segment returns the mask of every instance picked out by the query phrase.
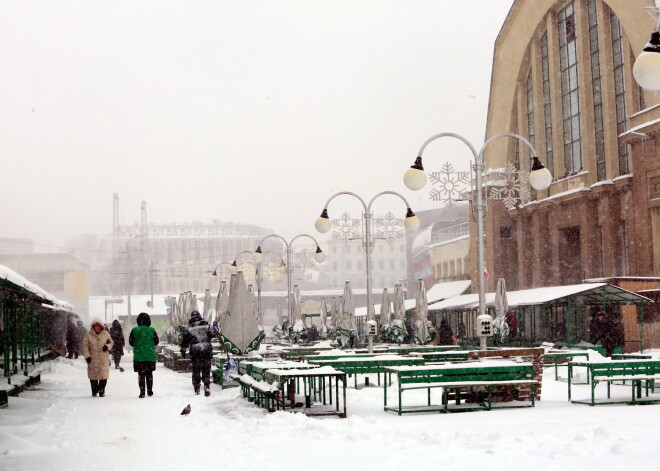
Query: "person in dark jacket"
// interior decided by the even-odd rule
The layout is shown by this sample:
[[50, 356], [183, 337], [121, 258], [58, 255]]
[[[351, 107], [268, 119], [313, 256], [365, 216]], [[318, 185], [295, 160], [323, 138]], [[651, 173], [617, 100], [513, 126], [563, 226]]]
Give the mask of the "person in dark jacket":
[[453, 341], [453, 332], [447, 320], [443, 318], [440, 323], [440, 325], [438, 329], [439, 331], [440, 345], [452, 345]]
[[75, 323], [74, 324], [73, 318], [69, 317], [67, 320], [66, 343], [67, 354], [67, 358], [72, 359], [77, 359], [80, 353], [81, 345], [81, 338]]
[[211, 363], [213, 354], [212, 350], [211, 341], [214, 335], [211, 327], [208, 322], [204, 320], [198, 311], [193, 310], [190, 317], [187, 328], [183, 335], [182, 341], [180, 346], [182, 355], [185, 355], [186, 349], [190, 349], [190, 356], [192, 363], [192, 381], [195, 394], [199, 394], [201, 382], [204, 383], [205, 396], [210, 396], [210, 377]]
[[616, 347], [622, 347], [624, 344], [624, 336], [622, 331], [614, 317], [602, 311], [601, 311], [596, 314], [595, 322], [592, 321], [592, 344], [600, 341], [606, 352], [606, 356], [610, 358]]
[[123, 330], [118, 320], [114, 320], [111, 327], [109, 331], [114, 343], [113, 348], [110, 353], [111, 353], [113, 360], [115, 364], [115, 369], [119, 369], [122, 373], [124, 368], [120, 368], [120, 364], [121, 358], [124, 354], [123, 349], [125, 344], [125, 340]]
[[78, 351], [79, 355], [82, 355], [82, 348], [83, 342], [87, 332], [87, 330], [84, 326], [82, 321], [78, 320], [80, 321], [77, 321], [78, 341]]
[[145, 398], [145, 382], [147, 396], [153, 396], [153, 371], [155, 371], [157, 359], [155, 346], [159, 344], [159, 339], [155, 329], [151, 327], [151, 322], [150, 317], [147, 313], [141, 312], [136, 319], [137, 326], [132, 329], [129, 338], [129, 343], [133, 348], [134, 361], [133, 362], [134, 371], [138, 373], [138, 381], [140, 393], [139, 398]]

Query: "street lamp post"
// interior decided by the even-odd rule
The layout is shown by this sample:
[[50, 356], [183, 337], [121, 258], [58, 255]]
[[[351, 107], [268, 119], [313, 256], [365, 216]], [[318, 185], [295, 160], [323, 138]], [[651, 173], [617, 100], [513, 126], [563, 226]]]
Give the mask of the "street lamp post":
[[487, 323], [489, 334], [480, 331], [480, 349], [486, 349], [486, 337], [492, 335], [490, 327], [491, 318], [486, 313], [485, 308], [484, 251], [484, 226], [483, 221], [485, 209], [482, 192], [482, 176], [485, 166], [485, 149], [493, 140], [504, 137], [513, 137], [519, 139], [527, 145], [531, 151], [532, 168], [529, 177], [529, 183], [537, 190], [543, 190], [548, 188], [552, 180], [552, 175], [541, 163], [537, 156], [536, 149], [528, 140], [518, 134], [510, 133], [499, 134], [491, 137], [483, 145], [478, 153], [474, 147], [467, 139], [460, 135], [453, 133], [442, 133], [432, 136], [424, 142], [413, 165], [404, 173], [404, 183], [410, 190], [419, 190], [426, 184], [426, 177], [422, 163], [422, 154], [429, 143], [441, 137], [452, 137], [458, 139], [467, 145], [473, 153], [476, 191], [477, 235], [477, 244], [479, 303], [479, 314], [478, 318]]
[[[374, 201], [379, 197], [386, 194], [395, 195], [402, 199], [406, 205], [407, 210], [404, 223], [405, 228], [409, 230], [418, 230], [420, 223], [419, 218], [412, 211], [410, 205], [404, 197], [398, 193], [393, 191], [384, 191], [377, 194], [372, 198], [368, 204], [358, 195], [352, 192], [345, 191], [336, 193], [328, 199], [320, 216], [316, 221], [315, 226], [318, 231], [324, 233], [330, 230], [331, 224], [327, 209], [330, 202], [336, 197], [342, 195], [349, 195], [358, 199], [363, 206], [364, 210], [363, 216], [365, 227], [365, 234], [363, 245], [366, 255], [367, 293], [367, 321], [370, 323], [374, 321], [373, 305], [371, 301], [372, 276], [371, 269], [371, 257], [374, 246], [374, 240], [371, 231], [371, 222], [373, 214], [371, 208]], [[373, 336], [368, 334], [368, 341], [369, 353], [373, 353]]]
[[312, 236], [308, 234], [298, 234], [288, 241], [281, 236], [276, 234], [271, 234], [264, 237], [259, 244], [253, 255], [255, 262], [260, 263], [263, 256], [261, 245], [269, 238], [278, 238], [285, 244], [286, 254], [287, 293], [288, 313], [289, 324], [293, 324], [292, 313], [292, 305], [291, 298], [292, 294], [291, 287], [292, 274], [293, 270], [292, 255], [292, 245], [295, 240], [301, 237], [307, 237], [312, 239], [316, 245], [316, 251], [314, 258], [317, 263], [321, 263], [326, 259], [325, 255], [320, 248], [318, 241]]
[[649, 90], [660, 90], [660, 7], [657, 0], [655, 0], [655, 7], [646, 7], [645, 10], [655, 15], [655, 25], [649, 41], [635, 61], [632, 72], [637, 83], [643, 88]]
[[129, 281], [127, 289], [127, 310], [126, 327], [130, 326], [131, 318], [131, 294], [133, 282], [133, 274], [132, 265], [128, 266], [129, 262], [129, 242], [135, 239], [144, 237], [144, 234], [138, 234], [126, 240], [126, 249], [127, 271], [127, 276], [129, 277]]

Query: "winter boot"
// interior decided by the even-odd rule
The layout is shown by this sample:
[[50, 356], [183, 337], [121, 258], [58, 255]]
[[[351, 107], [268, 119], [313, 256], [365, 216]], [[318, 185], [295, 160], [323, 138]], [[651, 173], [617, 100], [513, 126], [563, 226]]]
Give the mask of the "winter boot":
[[99, 384], [98, 380], [90, 380], [91, 387], [92, 393], [92, 397], [96, 397], [99, 390]]
[[151, 371], [147, 377], [146, 375], [146, 380], [147, 394], [149, 397], [153, 396], [153, 377], [151, 373]]
[[146, 378], [145, 377], [145, 373], [138, 373], [138, 383], [140, 391], [139, 398], [144, 398], [145, 396], [145, 382]]
[[204, 385], [204, 393], [206, 397], [210, 396], [211, 393], [210, 388], [210, 384], [205, 382]]
[[195, 395], [199, 395], [200, 393], [200, 385], [194, 385], [194, 391]]
[[98, 393], [99, 391], [99, 397], [104, 397], [105, 395], [105, 388], [107, 384], [107, 380], [100, 380], [99, 383], [99, 388]]

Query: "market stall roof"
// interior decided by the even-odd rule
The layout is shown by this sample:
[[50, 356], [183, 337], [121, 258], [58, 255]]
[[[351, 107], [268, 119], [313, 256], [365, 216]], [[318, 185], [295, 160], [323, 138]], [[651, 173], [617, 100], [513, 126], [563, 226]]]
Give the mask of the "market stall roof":
[[[427, 302], [429, 306], [434, 305], [439, 302], [451, 298], [453, 298], [463, 293], [470, 288], [471, 280], [460, 280], [458, 281], [441, 283], [437, 283], [430, 288], [427, 292]], [[416, 303], [415, 299], [408, 299], [404, 301], [405, 310], [407, 311], [415, 308]], [[358, 317], [367, 315], [367, 307], [363, 306], [355, 309], [355, 316]], [[374, 313], [380, 313], [380, 304], [374, 306]]]
[[[551, 303], [560, 303], [570, 297], [580, 296], [586, 302], [601, 302], [604, 295], [609, 300], [622, 304], [652, 303], [651, 299], [615, 286], [604, 283], [585, 283], [583, 284], [537, 288], [531, 289], [507, 292], [509, 307], [541, 305]], [[432, 311], [466, 309], [473, 309], [478, 307], [478, 294], [457, 296], [435, 304], [428, 309]], [[486, 293], [486, 306], [494, 306], [495, 293]]]
[[29, 281], [29, 280], [11, 269], [3, 265], [0, 265], [0, 279], [5, 285], [24, 290], [33, 294], [49, 302], [58, 309], [72, 310], [73, 306], [69, 303], [58, 299], [48, 292], [43, 289], [38, 285]]

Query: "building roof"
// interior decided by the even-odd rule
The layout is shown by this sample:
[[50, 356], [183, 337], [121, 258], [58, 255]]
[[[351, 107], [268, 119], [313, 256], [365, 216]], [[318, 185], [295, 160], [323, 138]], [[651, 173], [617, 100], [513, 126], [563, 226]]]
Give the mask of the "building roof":
[[[457, 281], [441, 283], [437, 283], [430, 288], [427, 292], [427, 303], [429, 306], [444, 300], [460, 295], [469, 289], [471, 284], [471, 280], [461, 280]], [[406, 311], [416, 307], [416, 299], [408, 299], [404, 301], [404, 307]], [[355, 308], [355, 316], [367, 316], [367, 306]], [[375, 312], [380, 312], [381, 303], [374, 306]]]
[[[509, 307], [542, 305], [552, 303], [561, 303], [571, 297], [580, 296], [584, 302], [602, 302], [603, 296], [607, 296], [607, 299], [622, 304], [653, 303], [651, 299], [615, 286], [604, 283], [583, 283], [585, 284], [546, 287], [507, 292], [507, 299]], [[455, 310], [459, 309], [466, 310], [478, 308], [478, 294], [470, 294], [451, 298], [429, 307], [429, 310], [437, 311], [444, 310]], [[495, 293], [486, 293], [486, 305], [494, 308]]]

